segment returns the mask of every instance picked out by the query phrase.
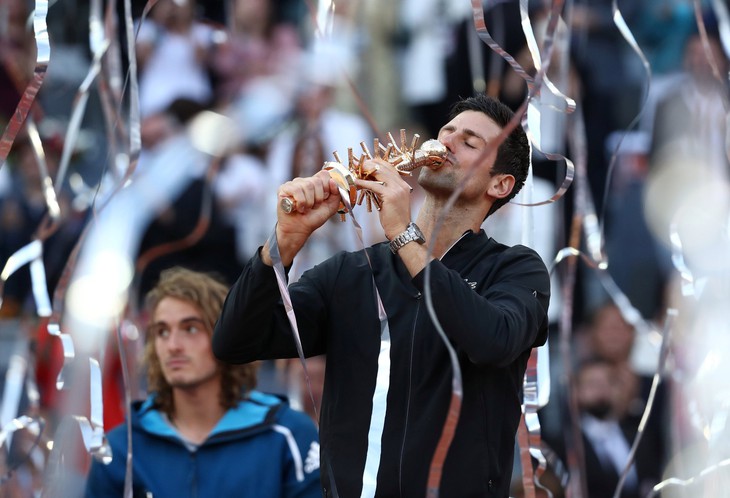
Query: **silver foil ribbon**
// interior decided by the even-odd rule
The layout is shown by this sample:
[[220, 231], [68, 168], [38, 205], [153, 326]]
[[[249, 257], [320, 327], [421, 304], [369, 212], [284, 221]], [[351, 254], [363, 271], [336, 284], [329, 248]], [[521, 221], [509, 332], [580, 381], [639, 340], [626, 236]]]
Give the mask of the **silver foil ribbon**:
[[45, 78], [50, 58], [50, 45], [46, 19], [49, 5], [48, 0], [36, 0], [33, 15], [33, 24], [37, 53], [33, 77], [27, 86], [15, 111], [0, 139], [0, 169], [4, 165], [13, 144], [28, 116], [36, 96]]

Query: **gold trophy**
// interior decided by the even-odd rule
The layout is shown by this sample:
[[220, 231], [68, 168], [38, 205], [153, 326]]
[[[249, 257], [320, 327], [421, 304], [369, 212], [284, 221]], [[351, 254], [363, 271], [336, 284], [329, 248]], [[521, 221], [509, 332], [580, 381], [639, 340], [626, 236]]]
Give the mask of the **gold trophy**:
[[[428, 140], [418, 147], [420, 136], [415, 133], [409, 146], [407, 142], [405, 129], [400, 129], [400, 148], [396, 143], [392, 135], [388, 133], [389, 144], [385, 147], [376, 137], [374, 141], [375, 157], [384, 159], [393, 166], [403, 175], [411, 175], [413, 170], [422, 167], [436, 168], [440, 167], [446, 157], [448, 152], [445, 146], [435, 139]], [[367, 189], [360, 190], [359, 195], [355, 183], [355, 179], [371, 179], [371, 172], [362, 171], [365, 160], [373, 158], [365, 143], [361, 141], [362, 154], [356, 158], [351, 147], [348, 151], [348, 157], [347, 166], [342, 162], [337, 152], [332, 152], [336, 162], [329, 161], [325, 162], [322, 169], [329, 172], [330, 176], [335, 180], [343, 200], [338, 211], [343, 221], [348, 210], [348, 204], [352, 207], [359, 205], [366, 201], [367, 209], [371, 212], [373, 204], [379, 210], [382, 203], [375, 193]], [[280, 202], [281, 209], [286, 213], [290, 213], [296, 209], [295, 201], [290, 198], [283, 198]], [[346, 205], [345, 200], [350, 201]]]

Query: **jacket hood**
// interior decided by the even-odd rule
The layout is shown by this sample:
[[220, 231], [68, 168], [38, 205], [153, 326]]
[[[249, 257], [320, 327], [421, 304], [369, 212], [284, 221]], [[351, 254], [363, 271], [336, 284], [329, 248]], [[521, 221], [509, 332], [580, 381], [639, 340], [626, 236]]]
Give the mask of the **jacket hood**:
[[[277, 396], [256, 391], [250, 391], [247, 397], [235, 407], [227, 411], [211, 432], [208, 439], [230, 433], [237, 433], [253, 431], [269, 426], [277, 420], [279, 411], [287, 406], [287, 402]], [[132, 410], [132, 424], [145, 432], [162, 437], [171, 438], [179, 438], [178, 433], [163, 414], [154, 407], [155, 394], [149, 396], [146, 400], [133, 403]]]

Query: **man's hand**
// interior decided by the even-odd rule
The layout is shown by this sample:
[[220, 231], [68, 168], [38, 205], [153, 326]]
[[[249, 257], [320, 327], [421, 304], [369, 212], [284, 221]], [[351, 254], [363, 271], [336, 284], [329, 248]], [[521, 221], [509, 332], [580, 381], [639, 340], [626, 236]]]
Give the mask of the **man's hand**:
[[366, 160], [362, 169], [376, 180], [364, 180], [356, 179], [356, 187], [369, 189], [378, 195], [382, 203], [379, 213], [380, 222], [386, 237], [390, 240], [405, 230], [407, 226], [411, 221], [411, 187], [401, 176], [394, 166], [381, 159]]
[[[305, 178], [296, 178], [279, 186], [277, 197], [277, 226], [276, 230], [280, 256], [284, 266], [290, 265], [294, 258], [311, 234], [337, 212], [340, 202], [340, 194], [336, 184], [327, 171], [321, 171], [311, 177]], [[281, 201], [284, 197], [293, 200], [296, 207], [291, 213], [285, 213], [281, 207]], [[262, 259], [266, 265], [272, 265], [268, 244], [262, 250]]]

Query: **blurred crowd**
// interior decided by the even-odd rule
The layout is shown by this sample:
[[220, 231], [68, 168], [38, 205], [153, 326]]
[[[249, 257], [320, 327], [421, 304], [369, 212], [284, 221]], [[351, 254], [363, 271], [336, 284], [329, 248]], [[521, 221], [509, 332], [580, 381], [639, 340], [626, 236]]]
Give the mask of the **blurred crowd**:
[[[120, 62], [105, 62], [90, 98], [78, 137], [70, 144], [65, 138], [79, 88], [94, 57], [89, 46], [89, 1], [52, 2], [47, 17], [51, 54], [47, 74], [30, 112], [42, 137], [43, 159], [26, 131], [21, 131], [0, 171], [0, 270], [17, 251], [36, 239], [42, 239], [46, 286], [51, 297], [65, 285], [63, 275], [86, 228], [118, 186], [148, 172], [175, 138], [185, 135], [198, 115], [209, 110], [229, 117], [236, 145], [205, 164], [189, 165], [194, 179], [141, 229], [134, 294], [142, 297], [155, 283], [161, 271], [175, 265], [216, 274], [230, 285], [237, 277], [242, 265], [267, 238], [275, 223], [276, 187], [292, 177], [313, 175], [336, 151], [341, 159], [378, 136], [382, 142], [402, 128], [425, 139], [435, 137], [451, 103], [460, 96], [486, 91], [518, 110], [531, 89], [525, 79], [487, 45], [474, 26], [472, 2], [432, 0], [336, 0], [332, 8], [303, 0], [160, 0], [143, 16], [145, 1], [132, 1], [140, 108], [133, 115], [122, 1], [118, 7], [113, 31]], [[728, 253], [727, 55], [710, 2], [651, 0], [618, 3], [646, 64], [617, 27], [611, 0], [576, 0], [553, 34], [546, 31], [549, 6], [537, 1], [528, 12], [539, 48], [554, 44], [547, 77], [578, 106], [571, 114], [565, 99], [543, 87], [531, 103], [527, 120], [533, 140], [533, 179], [525, 194], [484, 223], [487, 233], [503, 243], [534, 246], [551, 269], [559, 250], [570, 245], [589, 253], [589, 239], [600, 235], [608, 270], [578, 259], [575, 278], [564, 261], [554, 267], [550, 346], [551, 401], [541, 412], [544, 440], [567, 469], [583, 468], [589, 497], [612, 496], [638, 429], [660, 358], [660, 334], [667, 309], [682, 301], [680, 266], [715, 289], [718, 266], [726, 273]], [[55, 379], [63, 359], [57, 339], [49, 336], [37, 314], [32, 275], [27, 265], [0, 281], [0, 375], [6, 375], [14, 351], [29, 359], [28, 371], [35, 369], [40, 395], [37, 407], [51, 423], [57, 420]], [[670, 376], [660, 387], [621, 496], [643, 496], [665, 477], [674, 454], [703, 438], [692, 431], [698, 414], [686, 413], [688, 395], [675, 385], [686, 380]], [[37, 65], [32, 1], [0, 0], [0, 126], [7, 127]], [[294, 263], [289, 279], [339, 250], [351, 250], [383, 240], [376, 217], [362, 205], [354, 212], [363, 228], [362, 242], [351, 224], [334, 219], [316, 233]], [[518, 1], [490, 2], [484, 14], [489, 36], [521, 65], [530, 79], [538, 70], [522, 30]], [[312, 365], [312, 397], [296, 363], [261, 364], [258, 388], [290, 395], [296, 406], [315, 416], [320, 360]], [[33, 496], [43, 457], [17, 449], [0, 457], [0, 496]], [[116, 350], [110, 346], [104, 355], [106, 429], [124, 421], [124, 385]], [[56, 188], [61, 216], [51, 233], [40, 229], [47, 213], [46, 178], [55, 179], [64, 153], [70, 154], [69, 172]], [[126, 83], [112, 130], [101, 89], [119, 76]], [[0, 379], [3, 425], [35, 403], [25, 394], [9, 412], [7, 382]], [[572, 159], [586, 183], [576, 180], [559, 201], [525, 208], [554, 197], [571, 166], [561, 156]], [[140, 119], [141, 150], [132, 157], [121, 141], [133, 119]], [[678, 358], [686, 377], [698, 370], [698, 359]], [[14, 458], [30, 470], [4, 482]]]

